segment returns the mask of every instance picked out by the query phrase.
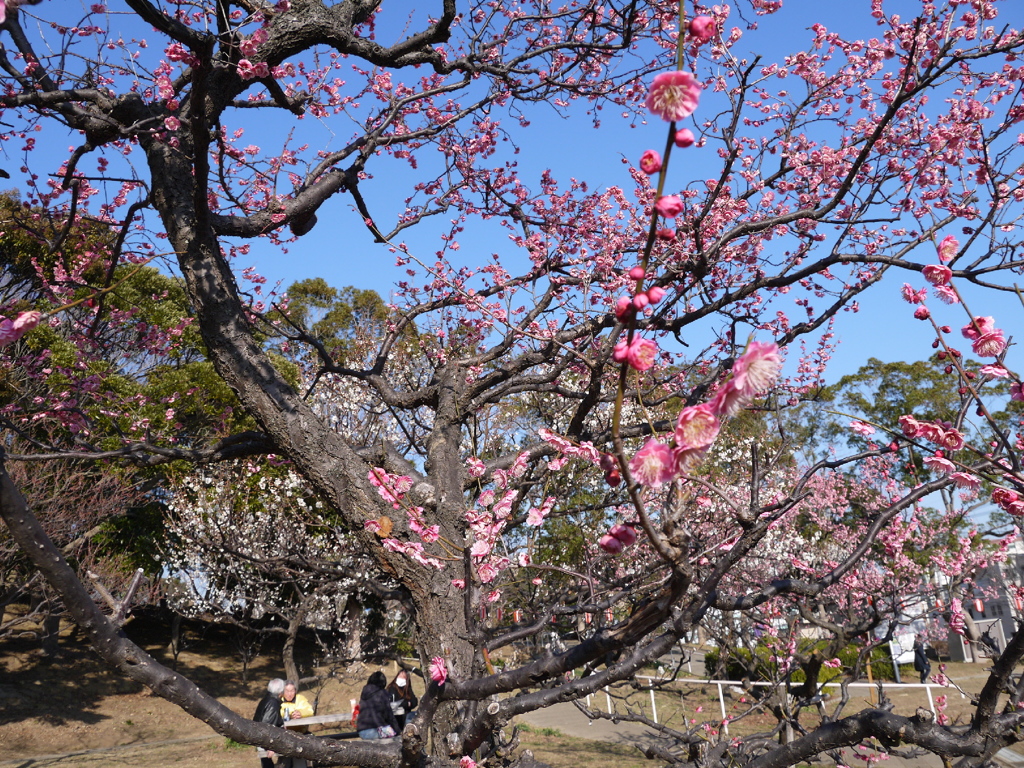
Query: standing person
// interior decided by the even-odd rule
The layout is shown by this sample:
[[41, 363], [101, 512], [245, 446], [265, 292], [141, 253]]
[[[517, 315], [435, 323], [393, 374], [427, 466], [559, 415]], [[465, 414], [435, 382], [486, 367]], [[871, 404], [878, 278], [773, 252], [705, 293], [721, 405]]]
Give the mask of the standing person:
[[920, 681], [922, 684], [926, 682], [930, 674], [931, 668], [927, 653], [928, 644], [923, 634], [917, 634], [915, 637], [914, 648], [914, 669], [920, 673]]
[[[281, 704], [281, 697], [285, 689], [285, 680], [275, 678], [269, 681], [267, 688], [267, 692], [258, 704], [253, 720], [257, 722], [261, 722], [280, 727], [283, 721], [280, 710]], [[257, 752], [261, 762], [261, 768], [273, 768], [275, 753], [258, 747]]]
[[387, 681], [383, 672], [377, 670], [369, 678], [361, 693], [359, 704], [359, 711], [356, 728], [361, 739], [390, 739], [397, 735], [399, 726], [391, 705], [390, 697], [385, 688]]
[[398, 724], [398, 732], [401, 733], [404, 729], [407, 720], [411, 718], [413, 711], [418, 706], [418, 699], [412, 689], [410, 678], [406, 670], [400, 668], [395, 677], [387, 687], [392, 709]]
[[309, 717], [314, 715], [314, 710], [305, 697], [301, 694], [297, 693], [297, 685], [294, 681], [286, 680], [284, 687], [282, 700], [280, 706], [280, 711], [281, 717], [285, 720], [294, 720], [303, 717]]

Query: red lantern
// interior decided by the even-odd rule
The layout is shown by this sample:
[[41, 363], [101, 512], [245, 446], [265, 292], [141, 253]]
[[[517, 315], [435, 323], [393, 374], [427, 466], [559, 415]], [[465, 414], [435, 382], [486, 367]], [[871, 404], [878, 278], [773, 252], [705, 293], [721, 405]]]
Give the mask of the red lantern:
[[487, 610], [485, 604], [481, 603], [479, 609], [479, 617], [481, 621], [486, 620], [487, 616]]
[[523, 613], [521, 609], [516, 609], [513, 614], [514, 622], [519, 623], [521, 622], [523, 617]]
[[945, 606], [943, 599], [940, 597], [935, 598], [935, 606], [937, 610], [942, 611], [944, 610]]
[[1024, 608], [1024, 603], [1020, 596], [1014, 596], [1014, 604], [1017, 610], [1020, 611]]
[[975, 598], [974, 603], [973, 601], [974, 608], [977, 613], [984, 613], [984, 602], [979, 598]]
[[604, 615], [606, 622], [610, 623], [614, 621], [614, 615], [612, 609], [606, 610]]
[[503, 615], [503, 609], [499, 607], [499, 608], [496, 609], [496, 622], [500, 623], [502, 621]]
[[589, 612], [584, 614], [585, 622], [588, 626], [589, 625], [591, 624], [593, 619], [593, 615]]

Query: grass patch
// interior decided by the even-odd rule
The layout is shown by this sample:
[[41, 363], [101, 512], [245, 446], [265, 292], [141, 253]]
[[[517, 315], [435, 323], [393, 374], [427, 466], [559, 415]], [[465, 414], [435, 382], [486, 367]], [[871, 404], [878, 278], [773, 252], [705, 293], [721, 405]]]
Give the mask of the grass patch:
[[553, 768], [602, 768], [612, 764], [617, 768], [650, 768], [651, 764], [635, 747], [564, 736], [541, 735], [537, 730], [557, 730], [532, 728], [521, 735], [521, 747], [532, 751], [537, 760], [548, 764]]
[[244, 744], [236, 741], [229, 737], [225, 739], [224, 750], [228, 751], [253, 749], [250, 745]]
[[525, 722], [518, 725], [521, 732], [536, 734], [543, 736], [556, 737], [562, 737], [563, 734], [558, 728], [542, 727], [535, 726]]

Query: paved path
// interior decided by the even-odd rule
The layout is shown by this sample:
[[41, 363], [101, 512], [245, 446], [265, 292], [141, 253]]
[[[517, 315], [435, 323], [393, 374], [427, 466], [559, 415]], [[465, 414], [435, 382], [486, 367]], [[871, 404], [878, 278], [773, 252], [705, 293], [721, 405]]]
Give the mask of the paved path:
[[[568, 736], [618, 743], [642, 745], [651, 739], [650, 733], [641, 725], [629, 722], [615, 722], [602, 719], [591, 721], [571, 703], [563, 703], [524, 715], [520, 718], [535, 728], [553, 728]], [[885, 768], [942, 768], [942, 760], [933, 754], [910, 760], [893, 756], [884, 762]], [[995, 756], [998, 761], [1008, 768], [1024, 768], [1024, 756], [1005, 748]]]

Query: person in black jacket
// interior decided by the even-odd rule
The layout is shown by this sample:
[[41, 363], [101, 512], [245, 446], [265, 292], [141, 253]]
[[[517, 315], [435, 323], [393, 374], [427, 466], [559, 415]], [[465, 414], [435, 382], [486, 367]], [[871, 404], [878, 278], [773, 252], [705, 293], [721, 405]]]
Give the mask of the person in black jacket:
[[[285, 688], [285, 681], [281, 679], [271, 679], [267, 686], [267, 692], [260, 701], [253, 717], [254, 721], [261, 722], [280, 727], [283, 722], [280, 712], [281, 698]], [[258, 755], [261, 761], [261, 768], [273, 768], [274, 752], [258, 748]]]
[[418, 704], [418, 699], [413, 691], [408, 673], [405, 669], [399, 669], [395, 677], [387, 687], [392, 709], [394, 713], [399, 726], [398, 731], [402, 732], [407, 721], [412, 715]]
[[928, 644], [923, 634], [917, 634], [915, 638], [914, 649], [914, 669], [920, 673], [920, 681], [922, 684], [926, 683], [931, 671], [930, 661], [927, 655]]
[[390, 701], [390, 697], [385, 688], [387, 681], [383, 672], [377, 671], [370, 676], [361, 693], [359, 704], [359, 711], [356, 727], [361, 739], [386, 739], [393, 738], [399, 731], [398, 723], [393, 712]]

